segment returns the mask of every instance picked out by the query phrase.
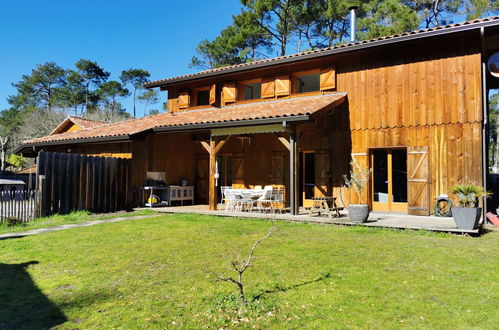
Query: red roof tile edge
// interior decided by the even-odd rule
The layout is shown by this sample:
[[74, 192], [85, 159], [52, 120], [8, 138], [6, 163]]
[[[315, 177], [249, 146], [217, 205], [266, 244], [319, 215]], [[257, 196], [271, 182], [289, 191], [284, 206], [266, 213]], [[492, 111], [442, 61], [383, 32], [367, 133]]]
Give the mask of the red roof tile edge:
[[219, 123], [224, 124], [249, 120], [288, 117], [303, 115], [308, 115], [329, 107], [346, 96], [347, 92], [340, 92], [321, 95], [308, 96], [235, 105], [218, 108], [209, 108], [173, 113], [163, 113], [140, 118], [73, 131], [26, 141], [23, 144], [41, 144], [45, 142], [62, 141], [84, 140], [97, 138], [127, 136], [143, 132], [157, 127], [176, 127], [212, 123]]

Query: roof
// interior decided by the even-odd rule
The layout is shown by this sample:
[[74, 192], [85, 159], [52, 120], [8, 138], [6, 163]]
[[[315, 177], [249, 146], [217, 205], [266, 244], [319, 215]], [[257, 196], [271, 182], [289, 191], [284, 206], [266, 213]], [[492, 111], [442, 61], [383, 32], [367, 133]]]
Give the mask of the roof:
[[212, 128], [219, 127], [226, 127], [260, 123], [266, 120], [272, 120], [273, 122], [288, 121], [299, 119], [306, 120], [308, 116], [319, 111], [331, 108], [341, 103], [346, 96], [345, 92], [277, 100], [266, 101], [229, 106], [218, 108], [208, 108], [172, 113], [163, 113], [116, 123], [43, 137], [27, 141], [14, 152], [19, 152], [23, 148], [30, 146], [39, 146], [53, 144], [76, 143], [91, 142], [97, 140], [125, 140], [136, 134], [150, 130], [162, 131], [167, 130], [199, 129], [206, 128], [210, 124]]
[[63, 133], [64, 129], [67, 125], [72, 124], [76, 125], [83, 129], [88, 128], [95, 127], [108, 124], [108, 123], [102, 121], [98, 121], [84, 118], [72, 116], [69, 116], [63, 120], [50, 134], [50, 135]]
[[25, 182], [21, 180], [11, 179], [0, 179], [0, 185], [25, 185]]
[[234, 65], [211, 69], [195, 73], [164, 79], [147, 82], [145, 88], [153, 88], [196, 79], [216, 76], [231, 72], [237, 72], [281, 64], [346, 52], [384, 45], [441, 35], [460, 32], [477, 29], [483, 26], [499, 25], [499, 15], [485, 18], [478, 19], [432, 28], [413, 31], [367, 40], [307, 51], [299, 53], [261, 60]]

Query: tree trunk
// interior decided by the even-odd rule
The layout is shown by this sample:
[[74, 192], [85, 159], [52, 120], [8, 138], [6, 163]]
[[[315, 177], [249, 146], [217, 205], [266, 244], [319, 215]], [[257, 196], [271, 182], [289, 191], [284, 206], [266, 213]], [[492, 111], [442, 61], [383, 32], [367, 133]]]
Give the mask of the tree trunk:
[[433, 7], [434, 17], [434, 21], [435, 27], [438, 27], [439, 25], [438, 14], [439, 16], [439, 4], [440, 0], [436, 0], [434, 3], [434, 9]]
[[0, 169], [1, 171], [5, 171], [6, 167], [6, 152], [8, 140], [10, 138], [6, 137], [0, 137], [0, 149], [1, 147], [0, 156]]
[[136, 118], [136, 88], [134, 88], [133, 104], [133, 117]]

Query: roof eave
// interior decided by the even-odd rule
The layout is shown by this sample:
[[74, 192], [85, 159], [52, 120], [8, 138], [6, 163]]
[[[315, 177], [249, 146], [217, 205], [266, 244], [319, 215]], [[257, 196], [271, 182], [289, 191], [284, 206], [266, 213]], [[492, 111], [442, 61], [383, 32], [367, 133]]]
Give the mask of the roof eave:
[[95, 137], [89, 138], [69, 139], [50, 141], [35, 142], [25, 143], [13, 150], [13, 153], [17, 154], [22, 152], [24, 150], [29, 148], [33, 148], [51, 146], [68, 145], [84, 143], [94, 143], [117, 142], [127, 142], [131, 140], [131, 135], [121, 135], [119, 136], [115, 136]]
[[284, 122], [286, 123], [291, 122], [289, 123], [305, 122], [310, 120], [310, 115], [299, 115], [297, 116], [280, 117], [270, 118], [266, 118], [247, 120], [229, 121], [209, 123], [204, 123], [184, 125], [172, 126], [161, 126], [153, 128], [153, 132], [157, 133], [178, 132], [182, 131], [205, 130], [217, 128], [222, 128], [259, 125], [282, 123]]
[[174, 78], [170, 80], [147, 83], [143, 84], [146, 88], [165, 87], [174, 84], [201, 79], [210, 78], [231, 73], [235, 73], [257, 69], [306, 60], [345, 53], [403, 42], [457, 33], [461, 32], [470, 31], [484, 27], [499, 25], [499, 20], [474, 23], [424, 32], [420, 32], [397, 37], [371, 41], [324, 51], [296, 56], [292, 56], [274, 60], [267, 62], [257, 63], [253, 65], [231, 68], [224, 70], [184, 77]]

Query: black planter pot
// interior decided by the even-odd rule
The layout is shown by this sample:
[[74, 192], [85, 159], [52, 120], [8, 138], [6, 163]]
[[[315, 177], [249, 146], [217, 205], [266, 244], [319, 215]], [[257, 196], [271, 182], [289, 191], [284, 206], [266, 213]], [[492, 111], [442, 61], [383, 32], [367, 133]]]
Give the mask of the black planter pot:
[[369, 208], [367, 204], [350, 204], [348, 207], [348, 216], [352, 222], [355, 222], [362, 223], [366, 222], [369, 216]]
[[477, 229], [481, 217], [481, 213], [482, 209], [480, 208], [453, 207], [452, 208], [452, 214], [454, 221], [459, 229], [463, 229], [470, 230]]

